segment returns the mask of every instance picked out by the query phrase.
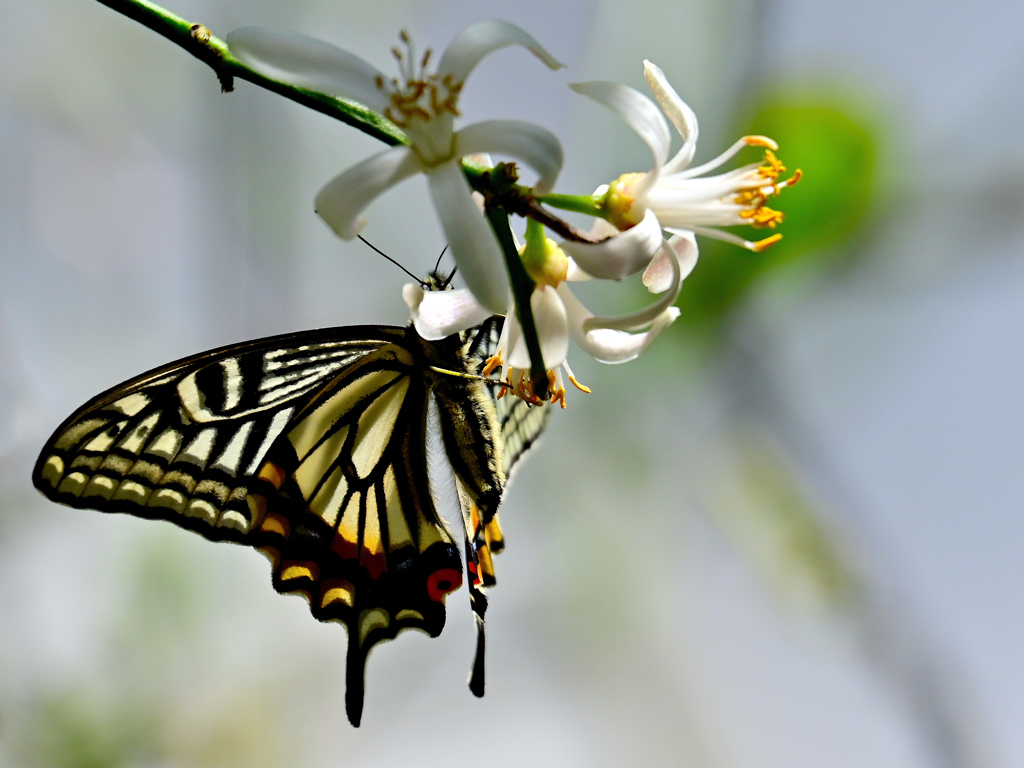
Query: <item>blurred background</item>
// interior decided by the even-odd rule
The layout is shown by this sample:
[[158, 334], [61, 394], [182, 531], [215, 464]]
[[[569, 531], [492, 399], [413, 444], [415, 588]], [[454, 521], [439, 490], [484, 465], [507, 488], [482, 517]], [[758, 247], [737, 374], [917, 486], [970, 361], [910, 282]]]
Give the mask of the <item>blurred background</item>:
[[[611, 79], [645, 90], [641, 59], [657, 62], [702, 120], [697, 162], [713, 158], [745, 131], [774, 136], [784, 162], [806, 178], [777, 201], [788, 215], [782, 244], [760, 256], [706, 240], [679, 302], [684, 315], [638, 362], [608, 368], [572, 352], [570, 361], [593, 395], [575, 393], [508, 492], [502, 516], [508, 542], [489, 614], [488, 695], [478, 702], [465, 687], [475, 636], [464, 590], [450, 597], [447, 630], [437, 641], [409, 632], [371, 656], [363, 727], [352, 730], [343, 715], [345, 630], [313, 621], [303, 600], [275, 595], [263, 557], [159, 523], [56, 507], [31, 488], [30, 469], [46, 437], [69, 413], [98, 392], [148, 368], [225, 343], [317, 326], [406, 322], [401, 273], [358, 243], [341, 243], [312, 213], [313, 195], [336, 173], [381, 147], [371, 138], [243, 82], [224, 96], [212, 72], [169, 42], [91, 0], [0, 0], [0, 599], [0, 766], [431, 766], [478, 760], [492, 766], [693, 766], [697, 768], [1007, 768], [1024, 764], [1024, 300], [1024, 85], [1024, 4], [1008, 1], [817, 0], [525, 0], [513, 7], [491, 0], [169, 0], [169, 8], [222, 36], [241, 25], [284, 27], [328, 39], [389, 71], [398, 29], [438, 49], [471, 20], [502, 16], [527, 28], [569, 68], [553, 75], [519, 48], [495, 53], [469, 78], [460, 107], [469, 120], [511, 116], [543, 124], [562, 138], [567, 162], [556, 191], [579, 194], [651, 163], [647, 149], [615, 117], [565, 89], [574, 80]], [[416, 273], [426, 273], [444, 244], [421, 177], [392, 190], [370, 208], [366, 236]], [[647, 300], [640, 286], [585, 295], [596, 308], [614, 312]], [[458, 514], [450, 482], [439, 477], [438, 494], [450, 518]]]

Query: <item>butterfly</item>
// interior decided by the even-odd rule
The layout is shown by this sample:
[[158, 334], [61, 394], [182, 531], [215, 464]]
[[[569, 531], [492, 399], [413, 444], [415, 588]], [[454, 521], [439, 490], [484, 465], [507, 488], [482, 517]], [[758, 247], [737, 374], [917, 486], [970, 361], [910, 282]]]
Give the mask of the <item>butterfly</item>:
[[[492, 555], [505, 547], [497, 513], [508, 477], [545, 428], [550, 410], [501, 393], [502, 386], [477, 375], [496, 348], [503, 319], [495, 315], [476, 328], [438, 341], [424, 341], [413, 328], [372, 325], [320, 329], [270, 337], [211, 350], [149, 371], [93, 398], [60, 425], [42, 450], [33, 472], [34, 486], [50, 499], [66, 505], [169, 521], [216, 541], [230, 541], [256, 548], [271, 560], [274, 590], [305, 596], [316, 620], [341, 622], [347, 629], [346, 711], [355, 727], [362, 717], [366, 658], [375, 645], [413, 627], [438, 637], [445, 623], [445, 596], [461, 586], [464, 574], [456, 536], [438, 513], [431, 493], [426, 446], [430, 399], [436, 403], [436, 421], [462, 508], [467, 582], [477, 630], [477, 648], [469, 683], [474, 695], [483, 696], [486, 589], [495, 583]], [[438, 289], [448, 284], [434, 271], [423, 286]]]

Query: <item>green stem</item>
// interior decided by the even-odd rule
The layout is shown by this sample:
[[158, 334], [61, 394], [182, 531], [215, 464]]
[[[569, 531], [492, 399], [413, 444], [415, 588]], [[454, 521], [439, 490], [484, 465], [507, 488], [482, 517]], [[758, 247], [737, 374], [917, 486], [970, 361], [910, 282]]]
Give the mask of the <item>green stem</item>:
[[601, 204], [604, 196], [582, 195], [549, 194], [542, 196], [538, 196], [536, 201], [555, 208], [576, 212], [596, 217], [607, 218], [607, 212]]
[[250, 69], [232, 55], [225, 42], [212, 35], [206, 27], [186, 20], [147, 0], [99, 0], [99, 2], [159, 33], [211, 67], [215, 72], [224, 91], [232, 91], [234, 77], [246, 80], [354, 127], [390, 145], [407, 144], [409, 140], [400, 129], [381, 115], [356, 102], [303, 89], [265, 77]]
[[538, 338], [535, 320], [532, 314], [531, 297], [535, 286], [519, 256], [508, 220], [508, 214], [503, 208], [488, 206], [486, 210], [487, 217], [503, 251], [510, 277], [517, 315], [523, 332], [531, 362], [531, 383], [535, 395], [543, 400], [547, 398], [548, 383], [546, 370]]

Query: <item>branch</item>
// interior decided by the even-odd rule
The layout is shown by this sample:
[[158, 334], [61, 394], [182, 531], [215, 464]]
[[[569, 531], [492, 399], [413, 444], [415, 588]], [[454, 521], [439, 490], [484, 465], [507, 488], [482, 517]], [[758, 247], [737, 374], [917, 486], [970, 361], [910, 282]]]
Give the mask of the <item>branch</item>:
[[400, 129], [381, 115], [356, 102], [303, 89], [268, 78], [253, 71], [232, 55], [225, 42], [215, 36], [203, 25], [190, 22], [146, 0], [99, 0], [99, 2], [159, 33], [212, 68], [225, 92], [233, 90], [233, 78], [243, 79], [352, 126], [389, 145], [408, 144], [408, 139]]
[[531, 306], [531, 299], [535, 284], [528, 274], [515, 246], [512, 232], [509, 225], [508, 213], [500, 207], [487, 205], [485, 211], [487, 217], [503, 251], [509, 272], [516, 312], [522, 329], [531, 364], [531, 385], [533, 393], [542, 400], [546, 400], [548, 396], [548, 379]]

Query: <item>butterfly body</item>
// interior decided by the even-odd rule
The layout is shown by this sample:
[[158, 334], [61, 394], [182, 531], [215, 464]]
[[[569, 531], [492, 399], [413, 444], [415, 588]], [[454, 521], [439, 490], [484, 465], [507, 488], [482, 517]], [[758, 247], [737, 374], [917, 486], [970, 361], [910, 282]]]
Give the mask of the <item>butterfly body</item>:
[[493, 385], [472, 378], [495, 340], [500, 318], [493, 318], [477, 329], [438, 341], [425, 341], [411, 327], [357, 326], [301, 332], [224, 347], [166, 365], [108, 390], [83, 406], [57, 429], [38, 459], [32, 478], [36, 487], [52, 500], [69, 505], [170, 521], [217, 541], [230, 541], [254, 547], [271, 559], [274, 589], [305, 596], [315, 619], [345, 623], [349, 634], [346, 702], [350, 720], [357, 726], [361, 717], [365, 660], [374, 645], [412, 627], [437, 637], [445, 623], [444, 597], [463, 583], [463, 570], [456, 539], [435, 508], [427, 472], [426, 444], [429, 397], [435, 397], [441, 435], [462, 502], [470, 594], [480, 633], [471, 689], [482, 696], [483, 622], [486, 600], [480, 589], [494, 582], [489, 554], [502, 546], [496, 515], [509, 470], [543, 428], [548, 412], [508, 398], [497, 401]]

